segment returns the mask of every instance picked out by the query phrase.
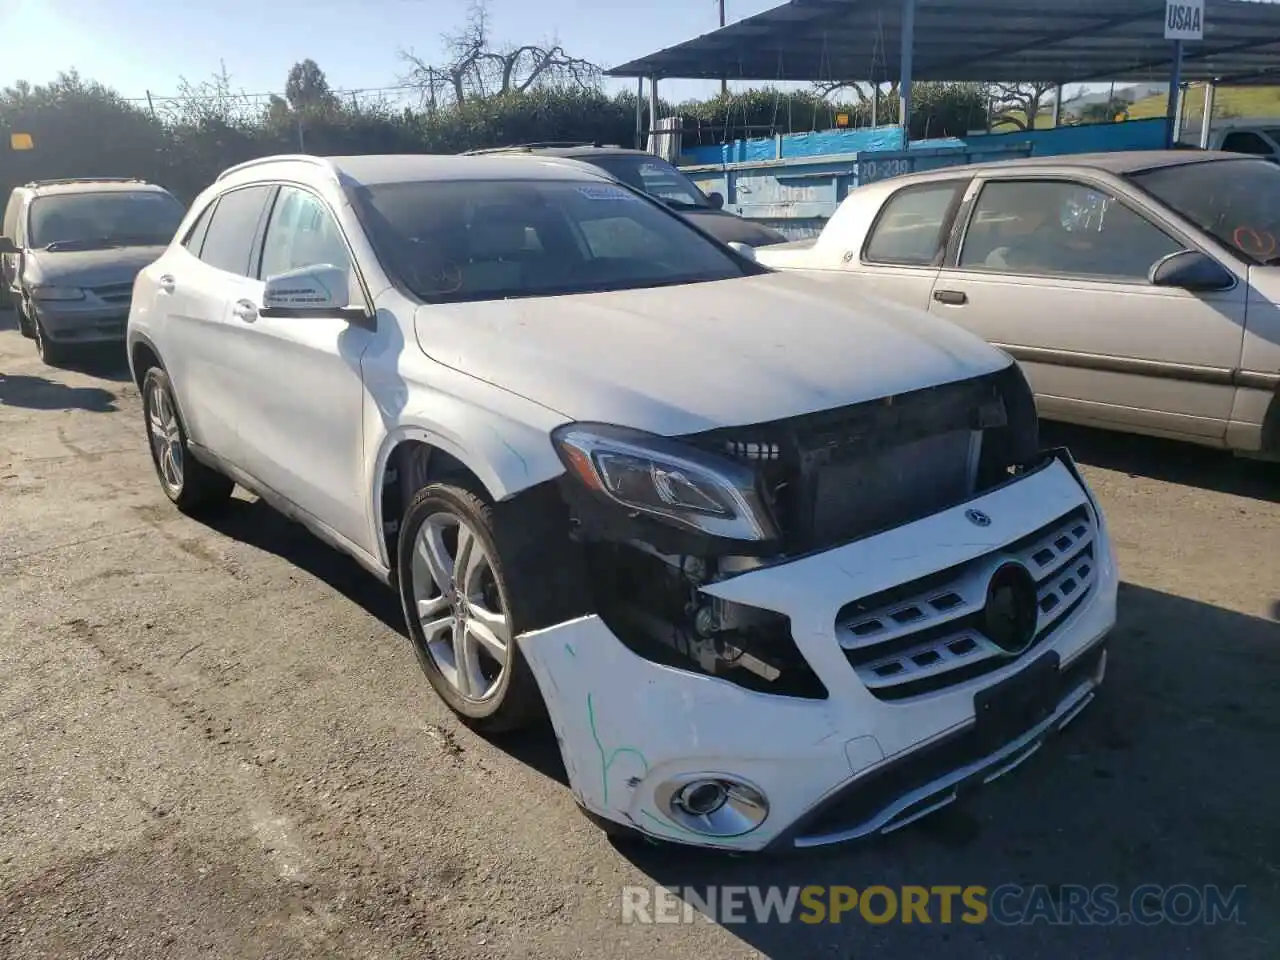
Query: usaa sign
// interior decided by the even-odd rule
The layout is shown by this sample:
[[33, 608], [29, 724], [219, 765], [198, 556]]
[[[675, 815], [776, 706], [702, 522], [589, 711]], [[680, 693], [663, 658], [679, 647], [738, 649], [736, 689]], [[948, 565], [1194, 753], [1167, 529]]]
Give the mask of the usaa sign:
[[1204, 0], [1166, 0], [1166, 10], [1164, 32], [1165, 39], [1174, 40], [1203, 40]]

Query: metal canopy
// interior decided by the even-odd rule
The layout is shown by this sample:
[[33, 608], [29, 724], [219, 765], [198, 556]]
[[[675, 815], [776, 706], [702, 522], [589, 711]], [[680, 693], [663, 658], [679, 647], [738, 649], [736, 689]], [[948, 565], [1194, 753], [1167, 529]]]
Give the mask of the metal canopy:
[[[914, 0], [914, 39], [908, 68], [914, 80], [1087, 82], [1168, 80], [1173, 63], [1173, 44], [1163, 38], [1165, 0]], [[610, 70], [609, 76], [794, 81], [888, 81], [901, 76], [905, 0], [793, 0], [782, 6]], [[1181, 81], [1212, 80], [1234, 83], [1280, 83], [1280, 4], [1266, 0], [1205, 0], [1205, 40], [1184, 43]]]

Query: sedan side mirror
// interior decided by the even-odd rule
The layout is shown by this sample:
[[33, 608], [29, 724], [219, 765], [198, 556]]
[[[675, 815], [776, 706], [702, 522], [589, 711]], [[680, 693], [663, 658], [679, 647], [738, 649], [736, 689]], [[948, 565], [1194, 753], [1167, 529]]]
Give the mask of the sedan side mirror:
[[713, 192], [708, 195], [707, 199], [713, 208], [718, 210], [723, 209], [725, 202], [724, 196], [718, 192]]
[[0, 236], [0, 255], [9, 254], [16, 254], [20, 252], [17, 246], [11, 238], [4, 236]]
[[754, 248], [747, 244], [737, 241], [730, 241], [727, 245], [741, 256], [753, 262], [758, 262]]
[[1215, 260], [1200, 251], [1184, 250], [1163, 257], [1151, 267], [1148, 277], [1150, 283], [1154, 286], [1178, 288], [1193, 292], [1211, 292], [1229, 289], [1236, 284], [1236, 276]]
[[347, 313], [350, 300], [348, 270], [328, 264], [322, 264], [297, 269], [266, 278], [261, 315], [266, 316], [339, 316]]

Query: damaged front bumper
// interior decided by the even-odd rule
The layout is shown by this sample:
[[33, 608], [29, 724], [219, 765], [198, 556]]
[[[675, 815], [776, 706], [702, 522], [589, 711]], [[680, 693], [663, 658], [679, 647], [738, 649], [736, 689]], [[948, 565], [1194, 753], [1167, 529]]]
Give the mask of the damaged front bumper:
[[[829, 691], [826, 699], [810, 700], [748, 690], [729, 681], [653, 662], [630, 650], [595, 614], [523, 635], [518, 642], [540, 686], [559, 741], [573, 794], [589, 813], [664, 840], [743, 851], [824, 845], [891, 831], [949, 803], [972, 785], [988, 782], [1019, 764], [1088, 704], [1105, 671], [1104, 639], [1115, 622], [1117, 572], [1104, 521], [1066, 451], [1054, 451], [1041, 465], [1003, 486], [953, 508], [846, 545], [740, 574], [702, 587], [707, 594], [786, 615], [798, 649]], [[978, 632], [948, 632], [999, 604], [993, 585], [1010, 565], [1035, 571], [1040, 615], [1026, 648], [1000, 651]], [[892, 605], [870, 613], [853, 602], [896, 591]]]

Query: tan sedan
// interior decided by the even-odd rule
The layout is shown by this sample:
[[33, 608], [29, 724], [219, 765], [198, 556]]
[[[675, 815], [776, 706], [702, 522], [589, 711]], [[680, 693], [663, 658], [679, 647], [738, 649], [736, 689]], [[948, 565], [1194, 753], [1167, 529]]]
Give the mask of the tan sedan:
[[759, 262], [780, 269], [812, 271], [816, 282], [839, 282], [837, 275], [856, 279], [857, 290], [916, 306], [970, 329], [1020, 360], [1044, 417], [1093, 426], [1167, 437], [1280, 459], [1280, 165], [1254, 157], [1219, 152], [1154, 151], [1027, 159], [943, 169], [873, 183], [850, 192], [817, 239], [756, 250]]

